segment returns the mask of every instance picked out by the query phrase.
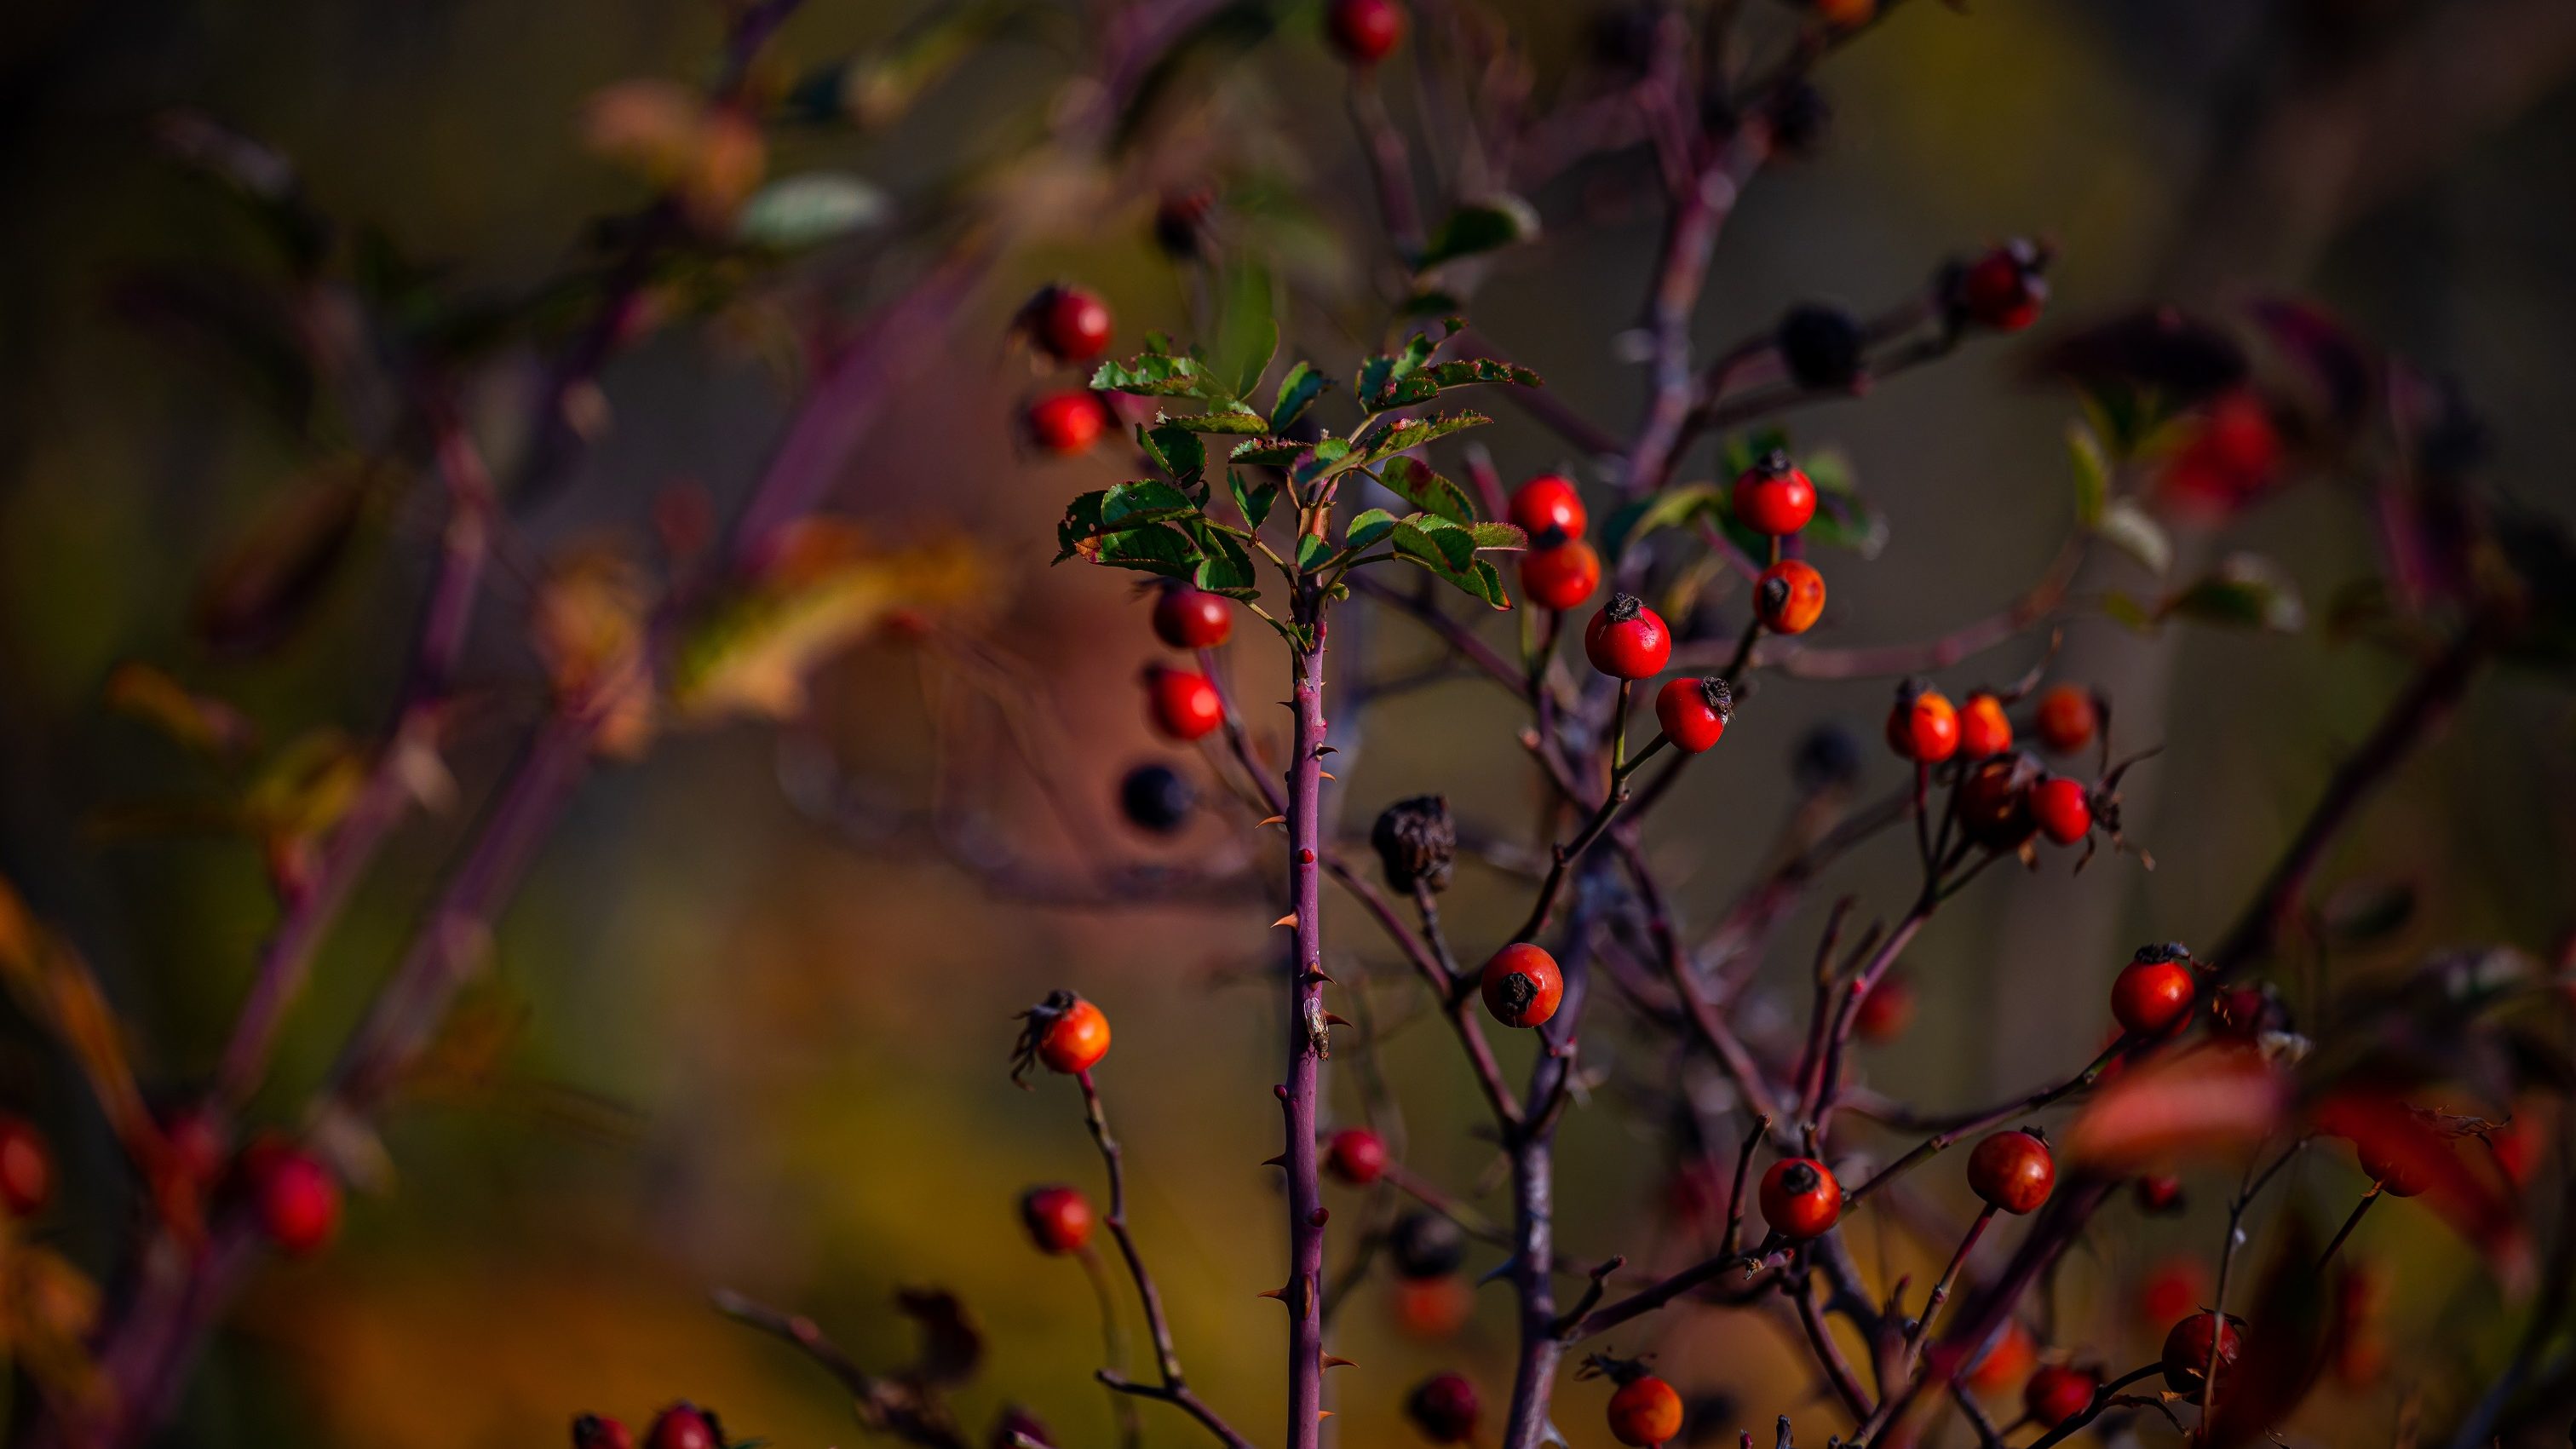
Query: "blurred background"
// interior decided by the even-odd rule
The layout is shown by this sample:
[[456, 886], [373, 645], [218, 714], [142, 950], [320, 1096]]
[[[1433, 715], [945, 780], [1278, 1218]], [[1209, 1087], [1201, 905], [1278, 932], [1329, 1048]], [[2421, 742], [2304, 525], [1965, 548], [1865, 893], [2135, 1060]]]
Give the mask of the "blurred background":
[[[997, 895], [956, 854], [1060, 866], [1101, 850], [1201, 864], [1247, 848], [1234, 817], [1214, 811], [1162, 842], [1119, 820], [1119, 776], [1155, 758], [1209, 782], [1207, 762], [1149, 737], [1131, 682], [1153, 648], [1125, 576], [1046, 565], [1064, 499], [1123, 477], [1124, 460], [1041, 461], [1015, 443], [1014, 413], [1040, 383], [1006, 331], [1030, 291], [1060, 277], [1101, 292], [1130, 351], [1149, 327], [1188, 332], [1193, 280], [1153, 245], [1150, 201], [1056, 210], [1044, 193], [959, 329], [917, 356], [832, 502], [890, 546], [964, 542], [979, 566], [973, 596], [834, 661], [802, 722], [694, 728], [591, 777], [537, 862], [426, 1073], [385, 1122], [391, 1190], [359, 1197], [335, 1252], [266, 1270], [193, 1379], [164, 1443], [496, 1447], [555, 1442], [576, 1409], [641, 1417], [683, 1395], [775, 1445], [850, 1443], [859, 1433], [822, 1374], [707, 1309], [720, 1284], [808, 1312], [870, 1364], [909, 1352], [898, 1285], [954, 1288], [990, 1335], [967, 1422], [1017, 1400], [1075, 1444], [1105, 1439], [1096, 1308], [1077, 1268], [1028, 1249], [1013, 1204], [1028, 1183], [1097, 1180], [1071, 1090], [1014, 1091], [1004, 1072], [1014, 1013], [1058, 985], [1100, 1001], [1116, 1024], [1103, 1084], [1127, 1147], [1138, 1222], [1196, 1386], [1258, 1437], [1276, 1431], [1280, 1222], [1269, 1172], [1277, 1006], [1256, 984], [1268, 904], [1062, 909]], [[233, 359], [173, 342], [133, 289], [153, 267], [256, 251], [235, 212], [153, 143], [172, 107], [198, 110], [291, 156], [313, 203], [469, 290], [526, 287], [642, 189], [581, 144], [584, 103], [620, 81], [706, 76], [724, 20], [700, 1], [15, 0], [0, 31], [0, 870], [101, 972], [151, 1084], [177, 1089], [210, 1073], [276, 907], [259, 850], [208, 816], [227, 779], [103, 701], [112, 671], [139, 659], [235, 704], [270, 741], [383, 728], [438, 537], [428, 489], [371, 504], [305, 618], [250, 652], [208, 643], [204, 581], [310, 463]], [[2306, 297], [2469, 398], [2496, 489], [2562, 519], [2576, 503], [2576, 269], [2576, 27], [2563, 0], [1977, 0], [1970, 15], [1914, 4], [1820, 73], [1834, 121], [1816, 156], [1765, 172], [1727, 226], [1696, 335], [1712, 351], [1813, 297], [1871, 310], [1911, 294], [1943, 259], [2021, 233], [2056, 243], [2050, 334], [2139, 301]], [[2186, 550], [2269, 553], [2311, 604], [2297, 633], [2071, 628], [2055, 673], [2109, 690], [2121, 745], [2165, 750], [2131, 776], [2126, 831], [2155, 855], [1982, 880], [1911, 951], [1919, 1014], [1864, 1066], [1882, 1089], [1945, 1108], [2065, 1076], [2095, 1050], [2101, 988], [2137, 940], [2214, 937], [2405, 671], [2385, 654], [2328, 639], [2326, 600], [2372, 569], [2369, 517], [2330, 480], [2282, 492]], [[864, 177], [886, 218], [819, 267], [829, 283], [671, 320], [598, 379], [595, 446], [564, 484], [520, 505], [461, 677], [520, 719], [544, 691], [525, 636], [536, 559], [596, 539], [640, 540], [674, 488], [730, 517], [774, 446], [802, 372], [778, 320], [907, 281], [959, 190], [1043, 186], [1008, 169], [1064, 98], [1080, 21], [993, 33], [889, 126], [784, 131], [769, 165]], [[1838, 446], [1890, 525], [1880, 557], [1836, 569], [1825, 642], [1898, 643], [1982, 617], [2039, 575], [2071, 526], [2063, 391], [2033, 381], [2030, 340], [1987, 342], [1797, 420], [1800, 443]], [[2504, 672], [2365, 815], [2325, 878], [2411, 886], [2414, 912], [2354, 973], [2490, 940], [2548, 953], [2568, 923], [2576, 753], [2563, 691]], [[1536, 194], [1546, 236], [1499, 259], [1474, 308], [1479, 329], [1616, 434], [1634, 426], [1641, 376], [1623, 348], [1658, 242], [1635, 156], [1578, 167]], [[1300, 240], [1302, 285], [1365, 292], [1385, 244], [1313, 7], [1289, 6], [1275, 39], [1186, 83], [1226, 97], [1192, 113], [1168, 165], [1213, 155], [1295, 184], [1250, 225]], [[1785, 761], [1812, 724], [1839, 718], [1872, 739], [1885, 682], [1766, 687], [1649, 831], [1688, 916], [1705, 923], [1760, 856], [1791, 799]], [[383, 976], [509, 751], [500, 725], [458, 740], [459, 804], [404, 828], [325, 950], [254, 1116], [291, 1112]], [[1526, 836], [1538, 801], [1507, 710], [1465, 679], [1390, 701], [1342, 774], [1350, 829], [1397, 795], [1444, 790], [1472, 822]], [[1408, 1162], [1470, 1199], [1495, 1185], [1465, 1073], [1366, 923], [1335, 896], [1331, 945], [1367, 971]], [[1395, 1442], [1401, 1391], [1431, 1367], [1464, 1368], [1499, 1402], [1508, 1378], [1508, 1293], [1490, 1286], [1447, 1334], [1378, 1283], [1360, 1290], [1336, 1335], [1343, 1443]], [[67, 1060], [16, 1016], [0, 1022], [0, 1102], [47, 1128], [65, 1175], [45, 1239], [103, 1273], [139, 1210], [124, 1164]], [[1663, 1139], [1601, 1098], [1567, 1127], [1559, 1237], [1578, 1258], [1672, 1256]], [[1765, 1425], [1804, 1373], [1764, 1328], [1680, 1313], [1617, 1344]], [[2428, 1329], [2471, 1261], [2433, 1221], [2395, 1206], [2360, 1238]], [[2167, 1253], [2215, 1251], [2218, 1180], [2192, 1215], [2103, 1240], [2062, 1291], [2112, 1302]], [[1898, 839], [1856, 858], [1785, 932], [1766, 970], [1791, 1021], [1822, 905], [1844, 890], [1893, 915], [1914, 866]], [[815, 1], [777, 40], [787, 74], [882, 43], [931, 6]], [[1556, 0], [1495, 0], [1525, 37], [1542, 97], [1597, 65], [1594, 15]], [[1470, 870], [1445, 910], [1462, 954], [1479, 958], [1515, 924], [1524, 887]], [[1517, 412], [1488, 438], [1506, 480], [1584, 462]], [[1294, 313], [1287, 345], [1344, 374], [1361, 346], [1341, 311]], [[1264, 702], [1282, 661], [1263, 631], [1238, 630], [1237, 693]], [[2493, 1356], [2510, 1324], [2478, 1313], [2444, 1320], [2438, 1355]], [[2040, 652], [2026, 640], [1942, 674], [1953, 690], [2017, 676]], [[2107, 1311], [2086, 1351], [2133, 1363], [2162, 1332]], [[2321, 1154], [2289, 1189], [2338, 1214], [2360, 1179]], [[939, 848], [903, 822], [962, 795], [977, 828]], [[2403, 1371], [2331, 1408], [2383, 1427], [2408, 1389]], [[1391, 667], [1426, 647], [1391, 618], [1365, 644]], [[1149, 1443], [1186, 1444], [1197, 1430], [1146, 1405]], [[1572, 1386], [1569, 1432], [1596, 1443], [1589, 1389]], [[1863, 789], [1893, 788], [1900, 766], [1869, 748]], [[1398, 67], [1391, 101], [1410, 124], [1416, 81]]]

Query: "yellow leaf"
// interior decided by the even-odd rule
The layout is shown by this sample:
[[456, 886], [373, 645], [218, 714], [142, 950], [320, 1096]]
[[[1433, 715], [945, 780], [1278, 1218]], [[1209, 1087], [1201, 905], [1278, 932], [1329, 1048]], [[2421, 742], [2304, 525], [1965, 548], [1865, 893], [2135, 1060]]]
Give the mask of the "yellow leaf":
[[962, 542], [941, 542], [889, 553], [870, 550], [847, 525], [814, 520], [789, 531], [771, 568], [749, 589], [722, 604], [684, 642], [673, 672], [672, 699], [681, 713], [700, 720], [744, 715], [789, 718], [803, 712], [807, 679], [816, 668], [863, 638], [897, 610], [950, 602], [968, 594], [985, 578], [980, 559]]
[[256, 729], [244, 715], [222, 700], [191, 692], [161, 669], [131, 661], [116, 668], [107, 680], [103, 698], [110, 707], [148, 722], [179, 743], [210, 755], [230, 756], [255, 744]]

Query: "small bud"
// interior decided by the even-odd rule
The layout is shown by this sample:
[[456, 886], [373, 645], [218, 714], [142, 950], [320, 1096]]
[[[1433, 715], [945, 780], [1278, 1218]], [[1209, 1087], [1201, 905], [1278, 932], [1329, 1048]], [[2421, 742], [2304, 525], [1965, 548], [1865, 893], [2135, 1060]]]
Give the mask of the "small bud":
[[1442, 795], [1422, 795], [1398, 801], [1381, 814], [1372, 830], [1372, 845], [1379, 854], [1389, 887], [1410, 894], [1417, 882], [1434, 894], [1446, 890], [1451, 878], [1456, 846], [1456, 829]]

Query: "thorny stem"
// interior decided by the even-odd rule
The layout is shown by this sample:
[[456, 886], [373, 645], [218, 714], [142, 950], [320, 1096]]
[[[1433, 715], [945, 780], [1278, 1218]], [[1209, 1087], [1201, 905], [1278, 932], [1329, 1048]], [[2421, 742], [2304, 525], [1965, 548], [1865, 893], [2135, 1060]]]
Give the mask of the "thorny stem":
[[1325, 627], [1321, 589], [1311, 578], [1298, 580], [1295, 619], [1311, 646], [1295, 650], [1289, 705], [1294, 722], [1287, 785], [1287, 881], [1294, 940], [1287, 970], [1289, 1001], [1287, 1078], [1278, 1089], [1284, 1117], [1289, 1263], [1282, 1298], [1290, 1317], [1288, 1341], [1287, 1449], [1314, 1449], [1321, 1439], [1323, 1356], [1320, 1298], [1324, 1271], [1326, 1215], [1317, 1174], [1317, 1105], [1319, 1070], [1327, 1042], [1322, 969], [1322, 848], [1321, 767], [1327, 727], [1323, 711]]

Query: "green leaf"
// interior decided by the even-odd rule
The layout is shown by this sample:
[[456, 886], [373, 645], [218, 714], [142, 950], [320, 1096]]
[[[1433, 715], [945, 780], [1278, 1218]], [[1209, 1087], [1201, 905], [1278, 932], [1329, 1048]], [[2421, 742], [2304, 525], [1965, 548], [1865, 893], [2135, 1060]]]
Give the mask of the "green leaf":
[[1303, 360], [1292, 366], [1281, 382], [1268, 423], [1268, 432], [1283, 433], [1304, 413], [1330, 384], [1329, 380]]
[[1466, 525], [1477, 549], [1522, 550], [1529, 548], [1529, 539], [1525, 531], [1514, 525], [1506, 523], [1476, 521]]
[[1461, 524], [1471, 524], [1477, 519], [1474, 505], [1463, 489], [1416, 459], [1398, 456], [1389, 460], [1380, 473], [1386, 486], [1417, 508]]
[[1266, 519], [1280, 491], [1280, 486], [1275, 483], [1264, 484], [1256, 488], [1248, 484], [1241, 472], [1229, 468], [1227, 476], [1229, 490], [1249, 527], [1258, 529]]
[[1301, 535], [1297, 544], [1296, 563], [1300, 573], [1311, 572], [1332, 556], [1337, 550], [1327, 539], [1311, 535]]
[[2159, 617], [2178, 617], [2233, 627], [2260, 628], [2281, 632], [2297, 632], [2305, 623], [2304, 607], [2294, 584], [2273, 561], [2256, 554], [2240, 553], [2225, 558], [2213, 571], [2167, 599], [2159, 609]]
[[1644, 499], [1624, 505], [1612, 515], [1602, 530], [1600, 546], [1603, 559], [1619, 558], [1632, 543], [1662, 529], [1685, 526], [1704, 511], [1725, 515], [1725, 492], [1719, 484], [1704, 482], [1664, 489]]
[[1292, 465], [1290, 475], [1294, 482], [1302, 486], [1344, 470], [1352, 449], [1351, 441], [1345, 439], [1325, 438], [1312, 445], [1307, 456]]
[[1076, 554], [1084, 543], [1098, 536], [1103, 530], [1101, 518], [1102, 504], [1106, 497], [1105, 490], [1095, 490], [1078, 496], [1070, 502], [1058, 528], [1059, 552], [1052, 562], [1059, 563]]
[[1181, 530], [1164, 524], [1103, 534], [1085, 548], [1091, 561], [1105, 566], [1120, 567], [1182, 579], [1194, 578], [1200, 561], [1199, 549], [1191, 537]]
[[1261, 437], [1235, 445], [1229, 456], [1230, 461], [1276, 467], [1289, 467], [1306, 455], [1311, 445], [1291, 438]]
[[1818, 545], [1849, 549], [1865, 559], [1875, 558], [1886, 543], [1888, 530], [1885, 518], [1860, 495], [1848, 458], [1837, 450], [1827, 449], [1811, 453], [1803, 465], [1818, 493], [1818, 512], [1804, 533], [1807, 540]]
[[1205, 367], [1195, 358], [1151, 351], [1122, 362], [1104, 362], [1095, 370], [1090, 385], [1096, 389], [1109, 389], [1147, 396], [1204, 396], [1211, 384]]
[[1133, 528], [1145, 523], [1195, 515], [1200, 511], [1196, 502], [1172, 485], [1158, 480], [1142, 480], [1117, 485], [1105, 491], [1098, 512], [1103, 529]]
[[1536, 239], [1542, 230], [1538, 214], [1528, 202], [1517, 196], [1504, 194], [1486, 200], [1465, 204], [1452, 211], [1433, 234], [1416, 269], [1423, 272], [1456, 258], [1480, 254]]
[[1149, 456], [1159, 468], [1184, 487], [1195, 487], [1202, 481], [1206, 463], [1206, 447], [1189, 429], [1167, 423], [1148, 430], [1140, 430], [1140, 440]]
[[1355, 553], [1372, 546], [1385, 538], [1397, 528], [1398, 520], [1385, 509], [1369, 509], [1353, 517], [1346, 528], [1345, 546]]
[[736, 237], [745, 243], [777, 251], [796, 251], [880, 224], [892, 213], [891, 202], [883, 190], [856, 175], [832, 172], [815, 172], [780, 178], [763, 187], [744, 204], [735, 222]]
[[2163, 527], [2132, 500], [2118, 499], [2107, 506], [2096, 528], [2099, 536], [2136, 560], [2157, 576], [2162, 577], [2172, 565], [2172, 545]]
[[2075, 474], [2077, 517], [2080, 526], [2090, 529], [2100, 524], [2108, 502], [2111, 470], [2098, 436], [2082, 421], [2068, 423], [2066, 434]]
[[1259, 578], [1250, 555], [1235, 537], [1202, 521], [1191, 530], [1201, 555], [1191, 581], [1200, 589], [1240, 599], [1256, 597], [1259, 592]]
[[1425, 514], [1416, 514], [1395, 523], [1391, 541], [1398, 554], [1435, 567], [1434, 571], [1449, 575], [1469, 571], [1475, 561], [1475, 542], [1465, 529]]
[[2157, 615], [2143, 603], [2129, 594], [2119, 591], [2108, 591], [2101, 598], [2099, 608], [2104, 616], [2138, 633], [2151, 634], [2157, 631], [2158, 624]]
[[1274, 313], [1276, 288], [1269, 270], [1256, 262], [1239, 258], [1228, 262], [1219, 279], [1219, 308], [1210, 364], [1214, 377], [1237, 397], [1249, 396], [1257, 387], [1278, 345], [1278, 330]]
[[1232, 435], [1261, 435], [1269, 430], [1264, 418], [1238, 401], [1227, 400], [1226, 405], [1206, 413], [1176, 416], [1158, 413], [1158, 421], [1193, 432]]
[[1489, 417], [1473, 412], [1440, 413], [1423, 419], [1407, 418], [1381, 419], [1369, 426], [1351, 444], [1353, 452], [1344, 467], [1366, 466], [1421, 446], [1435, 439], [1492, 422]]

